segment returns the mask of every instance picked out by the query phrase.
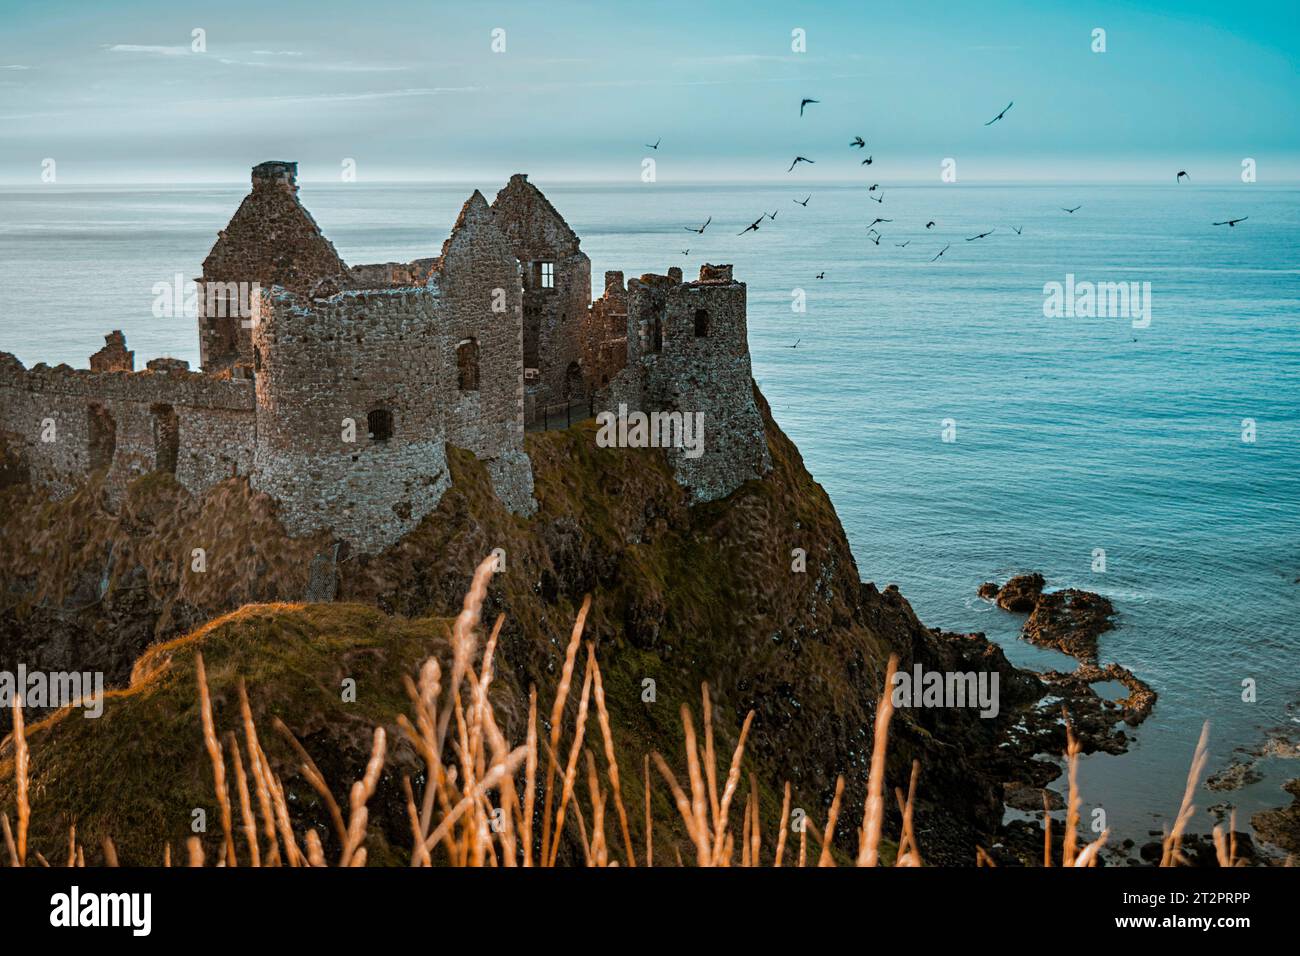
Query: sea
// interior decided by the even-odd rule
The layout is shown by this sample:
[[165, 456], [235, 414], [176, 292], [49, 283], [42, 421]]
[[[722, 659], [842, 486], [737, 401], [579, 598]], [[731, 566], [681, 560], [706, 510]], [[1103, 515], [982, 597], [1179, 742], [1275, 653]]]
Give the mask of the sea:
[[[1080, 763], [1085, 819], [1141, 844], [1175, 817], [1200, 729], [1210, 722], [1209, 774], [1245, 758], [1271, 733], [1300, 738], [1300, 188], [1262, 184], [910, 185], [868, 191], [861, 183], [792, 185], [788, 182], [727, 185], [537, 183], [581, 237], [598, 295], [607, 269], [635, 276], [679, 266], [690, 277], [702, 263], [731, 263], [748, 288], [749, 339], [755, 378], [841, 517], [863, 579], [898, 586], [928, 626], [990, 635], [1022, 667], [1073, 669], [1071, 659], [1020, 639], [1022, 620], [976, 597], [978, 584], [1028, 570], [1044, 573], [1050, 588], [1079, 587], [1106, 595], [1117, 609], [1116, 628], [1100, 638], [1101, 661], [1117, 661], [1153, 686], [1160, 700], [1124, 755], [1090, 755]], [[242, 185], [76, 186], [0, 187], [0, 347], [26, 362], [85, 366], [108, 330], [123, 329], [138, 362], [164, 354], [199, 363], [193, 319], [154, 318], [155, 286], [192, 277], [247, 189]], [[492, 196], [503, 183], [304, 183], [300, 196], [347, 263], [383, 262], [435, 255], [472, 188]], [[1291, 802], [1280, 786], [1300, 774], [1300, 758], [1259, 761], [1259, 780], [1230, 793], [1197, 790], [1194, 829], [1204, 832], [1232, 806], [1244, 831], [1253, 812]], [[1052, 284], [1125, 283], [1149, 309], [1052, 309]]]

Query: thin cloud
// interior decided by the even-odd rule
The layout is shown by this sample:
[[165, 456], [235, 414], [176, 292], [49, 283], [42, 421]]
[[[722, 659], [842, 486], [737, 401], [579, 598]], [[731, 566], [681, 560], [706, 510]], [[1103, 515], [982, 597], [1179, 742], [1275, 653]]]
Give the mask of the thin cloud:
[[6, 65], [0, 65], [0, 70], [17, 71], [23, 71], [32, 69], [31, 67], [19, 64], [10, 64]]
[[187, 56], [193, 53], [190, 46], [175, 46], [128, 44], [115, 44], [106, 46], [107, 52], [138, 54], [161, 56]]

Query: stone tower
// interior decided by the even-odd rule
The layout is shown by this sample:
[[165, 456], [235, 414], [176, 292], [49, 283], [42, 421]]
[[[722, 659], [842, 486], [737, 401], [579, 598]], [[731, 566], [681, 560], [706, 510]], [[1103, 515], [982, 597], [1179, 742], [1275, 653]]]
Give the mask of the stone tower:
[[203, 263], [203, 275], [198, 279], [200, 360], [205, 371], [211, 373], [251, 361], [251, 287], [268, 290], [274, 285], [299, 294], [309, 292], [319, 279], [342, 275], [346, 269], [333, 246], [298, 199], [296, 162], [268, 161], [252, 168], [252, 187]]

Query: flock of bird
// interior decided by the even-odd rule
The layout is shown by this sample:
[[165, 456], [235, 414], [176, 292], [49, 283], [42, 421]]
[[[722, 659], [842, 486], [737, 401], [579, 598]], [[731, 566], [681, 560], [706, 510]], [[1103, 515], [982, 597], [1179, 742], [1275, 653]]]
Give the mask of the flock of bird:
[[[885, 236], [875, 227], [893, 223], [894, 219], [877, 216], [867, 227], [867, 239], [876, 247]], [[779, 210], [768, 213], [764, 212], [736, 235], [743, 236], [751, 232], [757, 232], [765, 221], [775, 221]], [[874, 183], [867, 188], [868, 199], [884, 206], [885, 193], [880, 183]], [[803, 155], [796, 155], [785, 172], [790, 173], [802, 164], [814, 165], [816, 161]], [[987, 127], [1003, 120], [1015, 104], [1011, 101], [991, 119], [982, 125]], [[807, 108], [820, 102], [816, 98], [804, 97], [799, 102], [799, 116], [803, 117]], [[702, 235], [712, 222], [710, 215], [701, 226], [684, 226], [686, 231]], [[992, 228], [964, 239], [967, 243], [986, 239], [997, 231]], [[1250, 217], [1244, 216], [1212, 223], [1215, 227], [1223, 225], [1234, 227]], [[862, 135], [855, 135], [848, 146], [865, 151], [867, 144]], [[937, 261], [953, 246], [951, 241], [929, 259], [930, 263]], [[1190, 181], [1190, 176], [1185, 169], [1176, 173], [1176, 182]], [[805, 198], [791, 200], [805, 209], [812, 198], [811, 192]], [[1072, 207], [1060, 207], [1062, 212], [1073, 215], [1083, 207], [1079, 204]], [[859, 164], [869, 166], [874, 163], [874, 154], [867, 154]], [[897, 248], [906, 248], [912, 243], [910, 238], [903, 242], [893, 244]], [[654, 144], [646, 144], [647, 148], [658, 150], [662, 140], [661, 136]], [[925, 230], [934, 229], [937, 223], [932, 220], [925, 222]], [[1011, 230], [1018, 236], [1022, 234], [1023, 227], [1012, 225]], [[817, 280], [825, 277], [825, 271], [816, 274]], [[691, 250], [687, 248], [681, 252], [686, 256]]]

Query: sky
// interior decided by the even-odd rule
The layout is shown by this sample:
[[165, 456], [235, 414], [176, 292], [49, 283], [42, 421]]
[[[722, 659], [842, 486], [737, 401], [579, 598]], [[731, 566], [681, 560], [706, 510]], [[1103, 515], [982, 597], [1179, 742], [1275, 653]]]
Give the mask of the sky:
[[[647, 156], [660, 183], [780, 180], [796, 154], [815, 160], [797, 171], [806, 180], [845, 180], [861, 173], [848, 141], [861, 134], [879, 179], [938, 183], [944, 159], [954, 159], [962, 182], [1166, 180], [1171, 169], [1196, 169], [1196, 182], [1239, 181], [1242, 159], [1253, 158], [1260, 182], [1300, 182], [1300, 16], [1294, 1], [1115, 3], [1053, 2], [726, 2], [663, 0], [576, 2], [245, 2], [5, 0], [0, 5], [0, 183], [40, 184], [44, 161], [54, 159], [58, 183], [246, 181], [249, 166], [267, 158], [297, 160], [302, 181], [338, 181], [350, 159], [358, 180], [500, 180], [522, 168], [550, 181], [640, 182]], [[1093, 52], [1097, 28], [1105, 30], [1105, 52]], [[803, 53], [792, 49], [796, 29], [806, 37]], [[997, 124], [983, 125], [1011, 102], [1015, 104]], [[803, 97], [820, 100], [798, 114]]]

